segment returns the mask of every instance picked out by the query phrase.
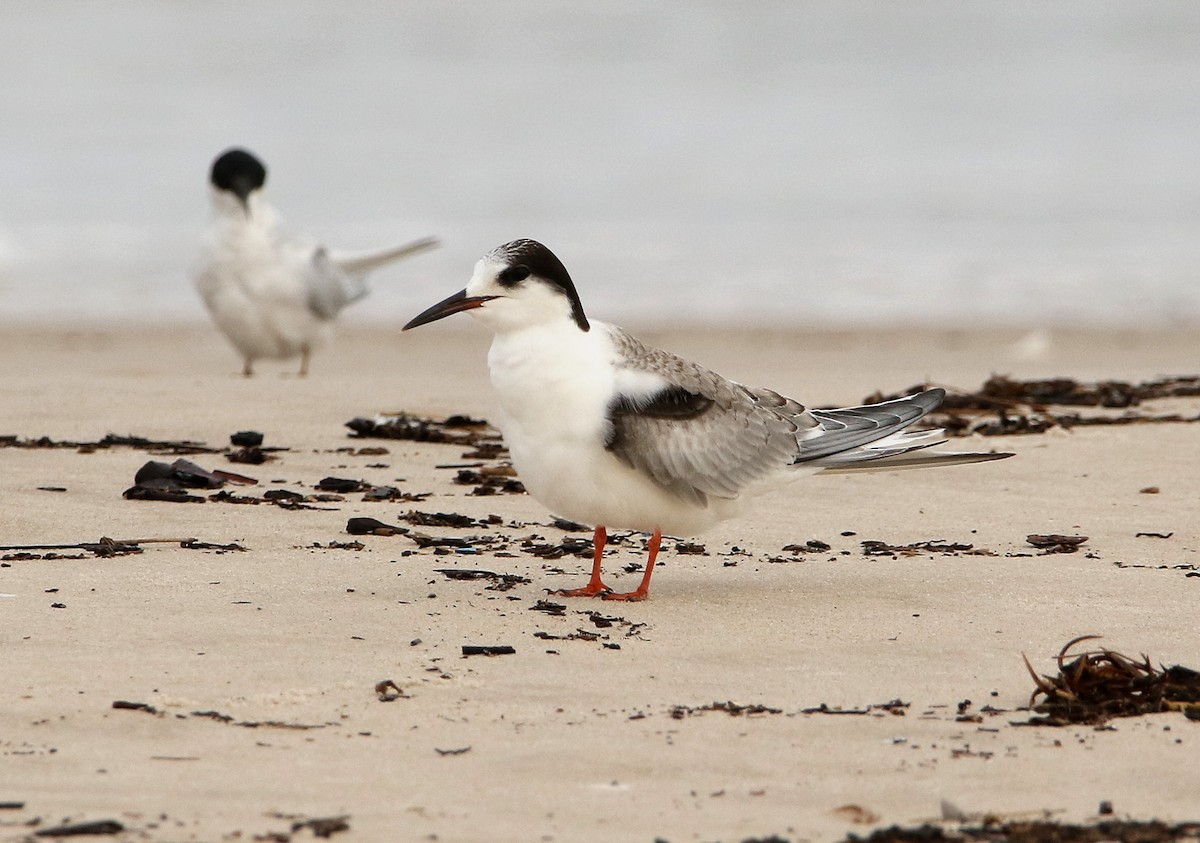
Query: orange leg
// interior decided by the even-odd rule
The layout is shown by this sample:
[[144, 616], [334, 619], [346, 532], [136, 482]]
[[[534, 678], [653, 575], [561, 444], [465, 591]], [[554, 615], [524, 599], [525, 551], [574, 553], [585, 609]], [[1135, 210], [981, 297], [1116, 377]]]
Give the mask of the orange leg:
[[612, 590], [603, 583], [601, 578], [602, 556], [607, 539], [605, 526], [599, 525], [595, 527], [594, 538], [594, 559], [591, 577], [588, 584], [579, 588], [554, 591], [553, 594], [568, 597], [607, 595]]
[[642, 601], [648, 598], [648, 588], [660, 547], [662, 534], [660, 529], [654, 533], [648, 544], [649, 554], [645, 572], [638, 588], [634, 592], [620, 593], [607, 592], [601, 595], [603, 600]]

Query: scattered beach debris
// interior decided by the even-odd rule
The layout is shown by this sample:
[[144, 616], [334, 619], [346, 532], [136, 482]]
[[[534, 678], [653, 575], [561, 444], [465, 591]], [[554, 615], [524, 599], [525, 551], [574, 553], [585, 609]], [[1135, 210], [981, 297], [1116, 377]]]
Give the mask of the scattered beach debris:
[[357, 438], [380, 438], [475, 447], [487, 442], [498, 443], [501, 435], [484, 420], [462, 415], [453, 415], [443, 419], [424, 418], [403, 412], [380, 415], [374, 418], [356, 417], [345, 423]]
[[506, 592], [519, 584], [530, 584], [530, 579], [519, 575], [474, 569], [434, 569], [434, 573], [439, 573], [451, 580], [479, 580], [484, 579], [493, 581], [491, 585], [487, 586], [487, 590]]
[[814, 539], [806, 541], [802, 544], [795, 543], [787, 545], [780, 549], [785, 552], [796, 553], [825, 552], [831, 550], [831, 545], [821, 540]]
[[265, 435], [256, 431], [239, 431], [230, 436], [231, 449], [225, 453], [226, 459], [234, 463], [258, 465], [278, 458], [272, 454], [290, 449], [283, 447], [274, 447], [268, 448], [262, 447]]
[[1093, 824], [1076, 824], [1060, 823], [1049, 820], [1013, 820], [1002, 822], [996, 817], [982, 817], [978, 826], [955, 826], [951, 831], [930, 823], [907, 828], [895, 825], [875, 830], [863, 838], [851, 833], [840, 843], [970, 843], [975, 840], [981, 843], [1180, 843], [1200, 840], [1200, 823], [1192, 822], [1171, 824], [1156, 820], [1103, 820]]
[[391, 678], [377, 682], [373, 688], [380, 702], [391, 702], [403, 698], [408, 698], [408, 696]]
[[[194, 550], [241, 551], [247, 549], [235, 543], [225, 544], [203, 542], [193, 538], [154, 538], [114, 539], [102, 536], [97, 542], [84, 542], [65, 544], [32, 544], [0, 546], [0, 552], [15, 552], [10, 555], [3, 556], [3, 560], [22, 561], [32, 560], [79, 559], [86, 558], [81, 555], [65, 556], [54, 551], [64, 550], [84, 550], [98, 557], [113, 557], [145, 552], [142, 545], [153, 544], [178, 544], [181, 548]], [[33, 551], [51, 551], [46, 553], [37, 553]]]
[[122, 832], [126, 829], [121, 823], [115, 820], [108, 819], [61, 825], [33, 832], [35, 837], [64, 837], [114, 835]]
[[240, 431], [230, 435], [230, 441], [232, 446], [242, 448], [249, 448], [261, 446], [264, 440], [264, 436], [261, 432], [255, 431]]
[[221, 449], [208, 447], [203, 443], [186, 440], [156, 440], [128, 435], [110, 434], [97, 441], [57, 441], [45, 436], [32, 439], [24, 439], [16, 435], [0, 435], [0, 448], [8, 447], [30, 449], [61, 449], [76, 450], [82, 453], [92, 453], [96, 451], [122, 447], [138, 450], [142, 450], [161, 455], [170, 455], [175, 456], [214, 453], [220, 453]]
[[352, 535], [368, 535], [391, 536], [410, 532], [407, 528], [387, 524], [374, 518], [364, 517], [352, 517], [347, 521], [346, 532]]
[[500, 494], [524, 494], [526, 490], [523, 484], [515, 476], [515, 470], [509, 463], [500, 465], [481, 467], [477, 470], [469, 469], [459, 469], [453, 481], [457, 485], [470, 485], [474, 487], [469, 494], [475, 496], [486, 496]]
[[[259, 721], [238, 721], [232, 716], [213, 710], [197, 710], [187, 714], [177, 713], [173, 715], [177, 719], [200, 718], [246, 728], [272, 728], [290, 730], [306, 730], [321, 729], [336, 723], [311, 724], [293, 723], [275, 720]], [[167, 713], [148, 703], [115, 699], [111, 705], [112, 709], [121, 710], [138, 711], [160, 717], [166, 716]]]
[[1084, 635], [1069, 641], [1055, 657], [1059, 672], [1056, 676], [1038, 675], [1026, 656], [1025, 663], [1036, 686], [1030, 700], [1030, 708], [1044, 716], [1031, 718], [1026, 725], [1061, 726], [1071, 724], [1102, 725], [1112, 718], [1157, 713], [1173, 710], [1182, 711], [1189, 720], [1200, 720], [1200, 671], [1177, 665], [1156, 669], [1145, 654], [1138, 660], [1105, 648], [1083, 652], [1067, 663], [1068, 652], [1079, 643], [1100, 638], [1095, 635]]
[[1074, 536], [1055, 534], [1042, 535], [1036, 534], [1030, 534], [1025, 538], [1029, 544], [1041, 550], [1040, 555], [1044, 555], [1060, 553], [1074, 553], [1088, 540], [1088, 536]]
[[464, 754], [470, 751], [471, 747], [467, 745], [466, 747], [446, 749], [434, 748], [438, 755], [443, 756], [455, 756]]
[[[1023, 381], [996, 374], [974, 392], [947, 387], [948, 393], [941, 406], [926, 418], [932, 425], [944, 428], [949, 435], [1005, 435], [1041, 433], [1056, 427], [1067, 429], [1078, 426], [1150, 423], [1179, 423], [1200, 421], [1200, 414], [1184, 415], [1177, 413], [1157, 414], [1127, 411], [1145, 401], [1200, 396], [1200, 376], [1185, 376], [1166, 378], [1134, 384], [1115, 380], [1084, 383], [1068, 378]], [[1048, 408], [1053, 406], [1094, 407], [1110, 410], [1121, 409], [1128, 412], [1082, 415], [1077, 412], [1052, 412]], [[866, 404], [907, 395], [934, 385], [922, 384], [893, 395], [876, 393], [863, 399]]]
[[416, 526], [433, 527], [466, 528], [485, 525], [472, 517], [457, 513], [444, 513], [440, 512], [432, 513], [414, 510], [410, 510], [400, 517], [405, 522]]
[[258, 481], [246, 476], [221, 470], [209, 471], [190, 461], [180, 458], [169, 464], [157, 461], [148, 461], [135, 473], [134, 484], [122, 494], [128, 500], [152, 500], [176, 502], [203, 502], [204, 498], [188, 494], [187, 489], [218, 489], [229, 483], [240, 485], [257, 485]]
[[85, 542], [69, 544], [33, 544], [0, 546], [0, 552], [17, 551], [14, 556], [4, 556], [3, 559], [40, 559], [85, 558], [81, 556], [63, 557], [55, 553], [38, 554], [31, 551], [84, 550], [96, 556], [105, 557], [118, 556], [144, 552], [140, 544], [152, 542], [178, 542], [187, 540], [172, 539], [116, 540], [102, 536], [98, 542]]
[[873, 715], [878, 716], [885, 713], [897, 716], [905, 716], [912, 703], [904, 702], [898, 698], [881, 704], [870, 704], [863, 708], [851, 709], [833, 708], [822, 702], [819, 706], [801, 709], [799, 713], [806, 714], [853, 715]]
[[237, 543], [221, 544], [190, 539], [180, 542], [180, 546], [185, 549], [204, 550], [211, 550], [215, 551], [219, 554], [229, 552], [245, 552], [247, 548]]
[[424, 492], [413, 493], [404, 491], [392, 486], [372, 486], [364, 491], [362, 499], [365, 502], [404, 502], [415, 503], [423, 501], [430, 497], [432, 493]]
[[681, 705], [672, 706], [669, 712], [672, 719], [679, 719], [709, 712], [723, 712], [733, 716], [751, 716], [767, 714], [782, 714], [782, 709], [772, 707], [759, 703], [743, 705], [728, 701], [723, 702], [714, 702], [696, 707]]
[[520, 541], [519, 548], [526, 553], [542, 559], [553, 560], [568, 556], [583, 558], [591, 558], [594, 553], [594, 546], [591, 538], [586, 538], [566, 536], [561, 543], [555, 544], [537, 541], [538, 537], [527, 538]]
[[291, 826], [292, 835], [304, 829], [310, 831], [315, 837], [326, 839], [336, 833], [350, 830], [349, 814], [335, 817], [306, 819], [294, 821]]
[[972, 544], [947, 542], [941, 538], [921, 541], [905, 545], [893, 545], [877, 540], [862, 540], [861, 545], [865, 556], [913, 556], [922, 554], [939, 553], [946, 555], [972, 555], [995, 556], [993, 551], [985, 549], [976, 549]]
[[334, 723], [311, 724], [295, 723], [274, 720], [258, 721], [237, 721], [233, 717], [214, 710], [190, 712], [189, 717], [204, 718], [240, 727], [253, 729], [260, 728], [271, 728], [287, 730], [308, 730], [323, 729], [330, 725], [338, 725]]
[[543, 612], [551, 616], [565, 616], [567, 605], [539, 599], [535, 604], [529, 607], [529, 611], [538, 611]]
[[321, 479], [314, 487], [319, 490], [339, 494], [345, 494], [363, 491], [370, 488], [370, 484], [364, 481], [333, 477], [329, 476]]
[[476, 655], [495, 656], [500, 655], [515, 654], [516, 651], [514, 647], [507, 645], [462, 645], [462, 654], [464, 657]]

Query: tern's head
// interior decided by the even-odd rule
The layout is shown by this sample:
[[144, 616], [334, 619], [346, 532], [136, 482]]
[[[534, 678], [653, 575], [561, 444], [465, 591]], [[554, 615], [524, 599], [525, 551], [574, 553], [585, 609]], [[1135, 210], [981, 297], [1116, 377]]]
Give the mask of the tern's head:
[[573, 324], [581, 331], [589, 331], [590, 327], [574, 285], [564, 265], [547, 247], [533, 240], [523, 239], [508, 243], [493, 250], [477, 262], [473, 275], [466, 288], [423, 312], [405, 326], [406, 330], [467, 310], [498, 332], [551, 323]]
[[214, 202], [219, 209], [239, 209], [248, 215], [251, 210], [250, 204], [251, 196], [262, 190], [265, 183], [267, 172], [261, 161], [248, 151], [238, 148], [230, 148], [215, 159], [210, 172], [210, 182], [213, 192]]

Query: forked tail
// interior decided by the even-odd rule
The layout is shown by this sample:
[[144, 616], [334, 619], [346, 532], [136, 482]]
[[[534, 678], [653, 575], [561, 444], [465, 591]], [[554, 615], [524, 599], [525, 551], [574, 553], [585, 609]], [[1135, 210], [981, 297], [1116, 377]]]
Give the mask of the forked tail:
[[929, 448], [948, 441], [942, 429], [908, 431], [908, 427], [940, 405], [945, 395], [944, 389], [935, 388], [903, 398], [877, 404], [842, 409], [810, 411], [820, 426], [802, 442], [798, 461], [821, 467], [823, 474], [897, 470], [976, 463], [1006, 458], [1014, 455], [1006, 452], [975, 453], [969, 452], [924, 452]]

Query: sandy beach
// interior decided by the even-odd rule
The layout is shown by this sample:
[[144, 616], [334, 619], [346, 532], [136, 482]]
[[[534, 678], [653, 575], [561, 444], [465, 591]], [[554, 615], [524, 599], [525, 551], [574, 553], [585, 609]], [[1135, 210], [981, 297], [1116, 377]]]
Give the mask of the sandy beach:
[[[240, 497], [283, 488], [310, 497], [323, 477], [349, 478], [426, 497], [417, 501], [311, 500], [303, 507], [124, 500], [143, 462], [178, 458], [137, 447], [0, 448], [0, 545], [71, 545], [108, 539], [176, 539], [106, 558], [82, 549], [0, 554], [3, 703], [0, 707], [0, 804], [0, 840], [18, 840], [58, 824], [114, 820], [110, 840], [304, 840], [326, 832], [341, 840], [536, 841], [829, 841], [961, 815], [1091, 822], [1106, 801], [1117, 818], [1200, 821], [1200, 724], [1174, 712], [1061, 728], [1021, 726], [1033, 686], [1021, 654], [1041, 673], [1055, 673], [1054, 655], [1073, 637], [1096, 633], [1106, 648], [1200, 668], [1200, 478], [1196, 423], [1109, 426], [965, 440], [971, 449], [1016, 451], [1007, 461], [933, 471], [813, 478], [761, 501], [753, 516], [667, 547], [648, 602], [630, 605], [552, 597], [546, 591], [583, 583], [587, 559], [530, 552], [591, 536], [554, 527], [550, 511], [525, 494], [474, 495], [449, 466], [478, 463], [460, 446], [350, 437], [345, 421], [386, 412], [495, 417], [485, 366], [486, 331], [465, 321], [411, 333], [350, 321], [302, 380], [292, 364], [263, 363], [252, 380], [211, 325], [111, 327], [7, 326], [0, 334], [0, 435], [88, 443], [113, 434], [198, 443], [224, 451], [234, 431], [259, 430], [276, 459], [261, 465], [232, 464], [219, 452], [185, 458], [260, 481], [224, 489]], [[991, 375], [1133, 380], [1197, 373], [1198, 331], [716, 331], [639, 330], [640, 336], [741, 381], [769, 386], [813, 406], [850, 403], [927, 382], [974, 390]], [[609, 551], [616, 586], [635, 586], [644, 541], [635, 534]], [[1077, 553], [1042, 554], [1025, 539], [1030, 533], [1087, 536]], [[349, 518], [368, 516], [412, 532], [391, 536], [346, 534]], [[933, 540], [971, 548], [865, 554], [864, 540], [902, 546]], [[415, 526], [408, 512], [463, 514], [469, 527]], [[1200, 398], [1159, 401], [1140, 410], [1198, 415]], [[462, 548], [422, 546], [412, 533], [465, 540]], [[463, 656], [463, 646], [511, 646], [512, 654]], [[484, 570], [507, 578], [453, 579], [441, 570]], [[181, 548], [184, 538], [245, 549]], [[828, 550], [784, 550], [816, 540]]]

